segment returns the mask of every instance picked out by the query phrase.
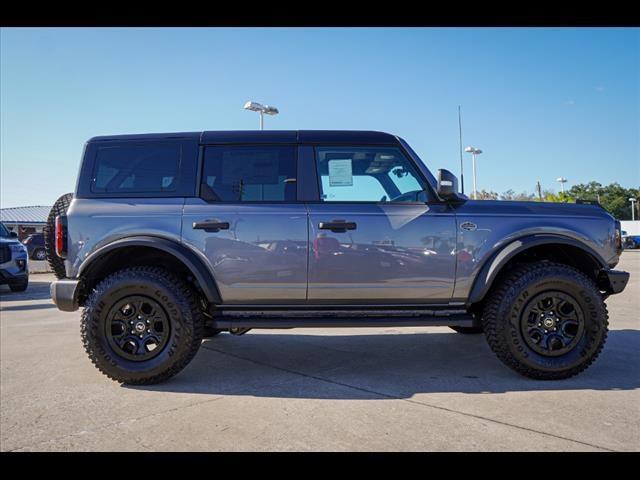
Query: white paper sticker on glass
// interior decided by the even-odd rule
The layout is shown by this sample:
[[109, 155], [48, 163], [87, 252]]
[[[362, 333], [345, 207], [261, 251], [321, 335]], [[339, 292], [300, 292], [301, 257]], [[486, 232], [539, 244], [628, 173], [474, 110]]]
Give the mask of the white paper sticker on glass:
[[330, 186], [353, 186], [352, 163], [352, 159], [328, 160], [328, 166]]

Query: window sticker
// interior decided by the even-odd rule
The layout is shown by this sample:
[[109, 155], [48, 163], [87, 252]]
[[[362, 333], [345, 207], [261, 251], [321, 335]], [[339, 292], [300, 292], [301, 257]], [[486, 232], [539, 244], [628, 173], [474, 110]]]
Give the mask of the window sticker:
[[329, 180], [330, 186], [353, 186], [352, 164], [352, 159], [328, 160]]

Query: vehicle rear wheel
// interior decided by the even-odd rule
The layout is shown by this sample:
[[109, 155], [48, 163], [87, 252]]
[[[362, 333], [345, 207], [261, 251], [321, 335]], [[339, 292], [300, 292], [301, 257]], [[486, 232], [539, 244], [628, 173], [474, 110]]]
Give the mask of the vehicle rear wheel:
[[55, 220], [56, 216], [65, 214], [73, 198], [73, 193], [68, 193], [59, 197], [54, 204], [48, 216], [46, 224], [43, 229], [46, 257], [50, 267], [58, 279], [63, 279], [66, 275], [64, 260], [59, 257], [55, 251]]
[[39, 248], [34, 251], [34, 252], [32, 256], [32, 259], [40, 261], [46, 260], [47, 258], [46, 252], [45, 249]]
[[174, 376], [188, 364], [197, 352], [203, 338], [203, 318], [194, 290], [179, 277], [161, 268], [155, 267], [132, 267], [114, 273], [99, 283], [87, 300], [81, 319], [81, 333], [84, 346], [89, 358], [100, 371], [113, 380], [127, 384], [155, 384]]
[[576, 375], [585, 369], [597, 358], [606, 340], [608, 324], [608, 313], [601, 294], [594, 282], [582, 272], [570, 266], [545, 261], [515, 267], [498, 285], [491, 294], [485, 306], [482, 321], [487, 339], [491, 348], [506, 365], [527, 377], [544, 380], [564, 379]]
[[458, 333], [467, 334], [478, 334], [483, 333], [483, 328], [481, 327], [462, 327], [452, 326], [450, 328]]

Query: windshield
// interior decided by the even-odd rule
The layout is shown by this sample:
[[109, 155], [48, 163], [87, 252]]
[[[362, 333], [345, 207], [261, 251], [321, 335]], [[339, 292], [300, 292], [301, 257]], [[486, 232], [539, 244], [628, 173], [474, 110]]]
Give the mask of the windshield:
[[0, 223], [0, 237], [10, 237], [9, 232], [5, 226], [3, 225], [5, 224]]
[[413, 149], [410, 146], [406, 141], [399, 137], [397, 137], [400, 142], [405, 149], [414, 160], [417, 163], [422, 164], [425, 168], [422, 169], [423, 173], [427, 176], [427, 179], [433, 188], [437, 188], [437, 181], [433, 175]]

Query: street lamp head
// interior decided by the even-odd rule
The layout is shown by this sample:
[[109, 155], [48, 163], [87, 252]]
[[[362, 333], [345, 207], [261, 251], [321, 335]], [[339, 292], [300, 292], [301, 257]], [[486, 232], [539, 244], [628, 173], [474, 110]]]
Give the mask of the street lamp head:
[[567, 179], [563, 177], [559, 177], [555, 180], [558, 182], [562, 183], [566, 183], [567, 181]]
[[246, 102], [243, 108], [249, 110], [258, 112], [263, 111], [265, 107], [259, 103], [255, 102], [247, 101], [249, 102]]
[[634, 197], [627, 199], [631, 202], [635, 202], [636, 200], [636, 198], [632, 198]]
[[471, 146], [467, 146], [464, 151], [468, 153], [476, 154], [477, 155], [482, 153], [482, 150]]
[[277, 115], [279, 112], [277, 108], [273, 107], [267, 105], [267, 106], [264, 107], [263, 113], [270, 115]]

